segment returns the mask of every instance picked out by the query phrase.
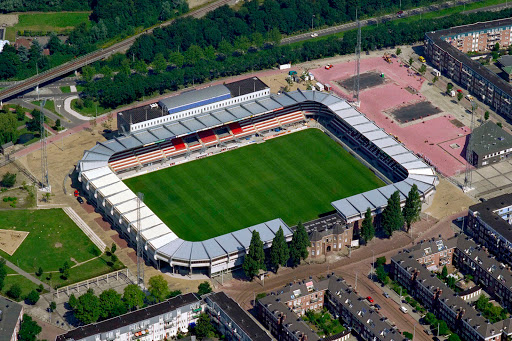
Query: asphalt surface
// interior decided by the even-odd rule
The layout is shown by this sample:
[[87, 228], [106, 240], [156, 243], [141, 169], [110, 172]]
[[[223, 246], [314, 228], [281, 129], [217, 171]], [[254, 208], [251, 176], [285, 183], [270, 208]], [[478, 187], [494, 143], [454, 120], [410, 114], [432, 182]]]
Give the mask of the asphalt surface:
[[[281, 45], [284, 45], [333, 34], [351, 30], [357, 28], [357, 22], [352, 22], [326, 28], [284, 38], [281, 41]], [[403, 11], [402, 18], [425, 13], [437, 11], [439, 10], [471, 3], [479, 1], [477, 0], [471, 0], [467, 1], [449, 1], [444, 3], [413, 9]], [[386, 15], [360, 20], [361, 27], [379, 24], [394, 20], [400, 20], [395, 13]], [[506, 4], [500, 4], [498, 5], [489, 6], [467, 11], [463, 13], [473, 13], [483, 11], [498, 11], [507, 8]], [[317, 36], [312, 37], [313, 33]]]

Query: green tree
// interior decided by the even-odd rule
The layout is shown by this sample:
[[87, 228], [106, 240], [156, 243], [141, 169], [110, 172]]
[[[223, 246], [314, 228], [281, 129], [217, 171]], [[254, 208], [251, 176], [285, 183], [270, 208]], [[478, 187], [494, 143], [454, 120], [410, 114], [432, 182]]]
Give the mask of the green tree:
[[500, 44], [498, 42], [494, 45], [493, 50], [494, 51], [499, 52], [500, 48]]
[[35, 341], [37, 336], [42, 330], [42, 328], [34, 321], [33, 321], [32, 317], [26, 314], [24, 314], [18, 335], [18, 341]]
[[420, 221], [421, 207], [422, 205], [420, 196], [417, 185], [414, 183], [409, 192], [404, 205], [403, 212], [404, 219], [407, 225], [408, 232], [413, 222]]
[[457, 100], [460, 102], [463, 98], [464, 96], [462, 92], [458, 92], [457, 95]]
[[282, 37], [281, 33], [280, 33], [279, 29], [274, 27], [272, 30], [271, 29], [267, 35], [267, 41], [275, 45], [279, 45], [281, 41]]
[[95, 295], [92, 289], [89, 289], [85, 294], [81, 295], [78, 299], [75, 307], [73, 311], [75, 316], [81, 323], [85, 324], [89, 324], [98, 321], [101, 311], [99, 302], [99, 298]]
[[484, 116], [484, 120], [487, 121], [489, 119], [490, 113], [489, 111], [485, 111]]
[[385, 265], [386, 263], [386, 258], [385, 256], [381, 256], [376, 259], [376, 263], [375, 266]]
[[447, 325], [447, 323], [443, 320], [438, 320], [438, 326], [435, 326], [436, 330], [438, 330], [439, 335], [446, 335], [450, 334], [450, 330]]
[[178, 68], [181, 68], [183, 65], [185, 60], [183, 55], [181, 53], [177, 52], [173, 52], [169, 55], [169, 59], [168, 59], [170, 64]]
[[435, 84], [438, 80], [439, 78], [436, 74], [433, 78], [432, 83]]
[[57, 129], [61, 127], [61, 120], [59, 119], [58, 118], [55, 122], [55, 126]]
[[296, 266], [300, 263], [301, 259], [306, 259], [309, 253], [308, 248], [311, 244], [307, 233], [302, 223], [300, 221], [296, 229], [293, 234], [291, 243], [289, 251], [290, 259], [292, 266]]
[[413, 338], [413, 334], [409, 332], [405, 331], [403, 333], [404, 337], [410, 340], [414, 339]]
[[158, 275], [151, 277], [149, 280], [149, 286], [148, 290], [150, 294], [154, 301], [159, 302], [163, 301], [168, 298], [170, 292], [168, 284], [165, 280], [162, 275]]
[[496, 123], [498, 127], [503, 128], [503, 126], [501, 122], [498, 122]]
[[396, 50], [396, 55], [399, 56], [402, 52], [401, 48], [398, 47]]
[[91, 82], [96, 72], [96, 70], [91, 66], [84, 66], [82, 69], [82, 79], [86, 82]]
[[453, 333], [448, 337], [448, 341], [461, 341], [460, 337], [457, 334]]
[[78, 300], [77, 300], [75, 295], [73, 294], [71, 294], [68, 301], [69, 306], [74, 310], [78, 303]]
[[37, 303], [39, 301], [40, 297], [40, 295], [38, 291], [37, 290], [33, 290], [27, 295], [26, 300], [27, 300], [29, 304], [33, 305]]
[[430, 312], [429, 312], [425, 315], [424, 319], [426, 323], [432, 325], [436, 325], [437, 328], [437, 320], [434, 314]]
[[4, 174], [0, 183], [1, 186], [5, 187], [9, 187], [9, 188], [14, 186], [16, 182], [16, 175], [17, 174], [8, 172]]
[[445, 264], [442, 269], [441, 276], [442, 279], [446, 279], [448, 275], [448, 270]]
[[18, 123], [17, 115], [12, 113], [5, 113], [0, 115], [0, 145], [9, 142], [16, 142], [19, 134], [17, 129]]
[[6, 294], [11, 298], [15, 300], [17, 300], [21, 298], [22, 291], [20, 285], [17, 283], [13, 283], [9, 289]]
[[446, 87], [446, 93], [449, 94], [450, 94], [453, 88], [453, 84], [452, 83], [448, 83]]
[[126, 305], [128, 310], [131, 310], [139, 308], [143, 306], [145, 296], [143, 292], [140, 288], [140, 287], [134, 284], [130, 284], [132, 285], [129, 285], [124, 288], [123, 299]]
[[425, 64], [422, 64], [419, 69], [420, 70], [418, 70], [421, 75], [424, 75], [427, 70], [427, 68]]
[[382, 224], [385, 232], [390, 238], [394, 231], [400, 230], [404, 225], [404, 219], [401, 211], [400, 200], [400, 195], [398, 191], [395, 191], [387, 201], [387, 205], [382, 214]]
[[204, 57], [202, 48], [197, 45], [191, 45], [187, 51], [185, 51], [184, 56], [185, 63], [189, 65], [194, 66]]
[[109, 289], [104, 291], [99, 295], [100, 317], [103, 319], [105, 319], [121, 315], [127, 312], [127, 308], [122, 299], [122, 296], [113, 289]]
[[113, 254], [116, 252], [117, 248], [117, 246], [115, 242], [113, 242], [111, 248], [110, 252]]
[[51, 312], [55, 311], [55, 310], [57, 306], [56, 307], [56, 302], [52, 301], [49, 304], [49, 311]]
[[166, 70], [167, 66], [167, 62], [164, 57], [163, 53], [157, 53], [153, 62], [153, 66], [156, 71], [160, 73]]
[[258, 232], [255, 229], [252, 233], [252, 236], [248, 252], [245, 256], [242, 267], [246, 275], [251, 279], [257, 274], [260, 269], [265, 269], [264, 260], [265, 256], [264, 254], [263, 243]]
[[365, 217], [362, 223], [361, 228], [361, 235], [366, 242], [368, 242], [372, 240], [375, 234], [375, 230], [373, 224], [371, 209], [368, 206], [366, 213], [365, 212]]
[[5, 259], [1, 258], [0, 259], [0, 289], [4, 289], [3, 288], [5, 284], [5, 278], [7, 275], [7, 267]]
[[412, 65], [414, 61], [415, 60], [411, 57], [410, 57], [408, 62], [411, 67]]
[[63, 265], [59, 270], [61, 274], [61, 278], [66, 279], [68, 279], [70, 275], [70, 265], [66, 260]]
[[212, 292], [212, 289], [210, 283], [207, 281], [203, 281], [205, 282], [200, 283], [198, 287], [198, 295], [203, 295]]
[[275, 236], [273, 240], [271, 249], [270, 254], [270, 263], [273, 268], [277, 272], [279, 266], [286, 266], [289, 258], [289, 253], [288, 246], [285, 239], [284, 234], [281, 226]]
[[379, 265], [376, 269], [376, 274], [377, 278], [382, 284], [387, 285], [389, 282], [389, 278], [387, 273], [383, 265]]
[[214, 328], [207, 314], [203, 313], [199, 316], [199, 317], [197, 322], [193, 330], [193, 334], [194, 334], [199, 338], [206, 338], [213, 337], [214, 335]]

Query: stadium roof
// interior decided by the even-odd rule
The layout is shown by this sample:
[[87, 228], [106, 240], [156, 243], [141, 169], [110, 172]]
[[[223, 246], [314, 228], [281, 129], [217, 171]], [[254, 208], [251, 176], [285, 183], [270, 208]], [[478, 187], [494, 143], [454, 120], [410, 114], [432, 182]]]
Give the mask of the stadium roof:
[[248, 78], [233, 82], [224, 84], [230, 91], [232, 97], [242, 96], [250, 93], [260, 91], [269, 88], [266, 84], [257, 77]]
[[512, 147], [512, 136], [493, 122], [487, 121], [482, 125], [474, 129], [471, 135], [471, 141], [473, 150], [476, 154], [481, 156], [501, 151]]
[[211, 99], [217, 97], [231, 94], [229, 90], [226, 86], [222, 85], [213, 85], [205, 88], [184, 92], [176, 96], [167, 97], [163, 99], [158, 102], [161, 107], [166, 107], [168, 110], [184, 106], [185, 105], [199, 102], [205, 100]]
[[[210, 123], [221, 125], [266, 113], [281, 108], [286, 105], [299, 104], [305, 102], [317, 102], [323, 105], [342, 121], [351, 122], [354, 129], [360, 131], [373, 143], [378, 146], [396, 162], [406, 169], [410, 176], [402, 181], [333, 202], [332, 205], [346, 221], [363, 216], [369, 206], [378, 212], [384, 208], [390, 195], [398, 190], [403, 201], [413, 184], [417, 185], [421, 194], [425, 195], [431, 192], [437, 184], [438, 180], [434, 170], [401, 144], [363, 115], [337, 96], [316, 91], [298, 91], [263, 97], [193, 117], [198, 126], [192, 126], [190, 117], [136, 132], [126, 137], [115, 138], [98, 144], [84, 153], [83, 159], [78, 162], [79, 180], [87, 182], [86, 186], [96, 190], [95, 194], [105, 198], [103, 205], [112, 207], [118, 213], [120, 222], [124, 220], [134, 228], [136, 203], [135, 196], [108, 166], [108, 161], [114, 153], [142, 146], [150, 141], [157, 142], [164, 136], [168, 139], [189, 134], [197, 129], [211, 129]], [[244, 252], [249, 245], [252, 230], [256, 229], [260, 232], [263, 242], [270, 242], [280, 225], [287, 237], [293, 233], [280, 218], [200, 242], [188, 242], [181, 239], [148, 208], [144, 206], [143, 227], [141, 233], [146, 245], [162, 258], [191, 262], [201, 256], [206, 263], [217, 257], [236, 252]]]

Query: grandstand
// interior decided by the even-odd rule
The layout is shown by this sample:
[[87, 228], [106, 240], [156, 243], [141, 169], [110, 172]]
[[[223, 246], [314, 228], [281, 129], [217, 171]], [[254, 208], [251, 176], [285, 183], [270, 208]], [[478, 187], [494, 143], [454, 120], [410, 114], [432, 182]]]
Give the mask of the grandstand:
[[[304, 128], [308, 125], [321, 127], [333, 138], [358, 147], [362, 154], [375, 162], [397, 181], [386, 186], [336, 201], [331, 204], [347, 224], [360, 221], [369, 206], [374, 214], [380, 214], [387, 204], [387, 199], [395, 191], [399, 191], [403, 201], [413, 184], [417, 184], [423, 201], [429, 203], [438, 181], [433, 169], [345, 101], [333, 95], [314, 91], [298, 91], [252, 99], [226, 107], [156, 126], [122, 137], [99, 143], [85, 152], [77, 167], [82, 185], [90, 200], [97, 208], [130, 243], [134, 246], [136, 234], [136, 195], [118, 178], [125, 175], [132, 176], [161, 167], [168, 167], [232, 149]], [[170, 266], [173, 272], [214, 274], [237, 267], [242, 261], [249, 244], [251, 231], [258, 230], [266, 247], [270, 247], [273, 238], [279, 226], [283, 227], [287, 240], [291, 238], [292, 230], [279, 218], [204, 241], [194, 242], [182, 240], [146, 206], [142, 205], [141, 212], [142, 236], [146, 252], [144, 256], [158, 267]]]

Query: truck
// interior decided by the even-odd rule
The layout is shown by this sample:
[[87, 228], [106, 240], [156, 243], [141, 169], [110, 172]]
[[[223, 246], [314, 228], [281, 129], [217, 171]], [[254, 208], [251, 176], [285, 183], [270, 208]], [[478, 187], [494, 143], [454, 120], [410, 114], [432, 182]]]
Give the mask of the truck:
[[325, 88], [324, 85], [318, 82], [315, 84], [315, 88], [319, 91], [324, 91]]
[[325, 90], [328, 91], [332, 91], [332, 89], [331, 85], [327, 84], [325, 84]]

